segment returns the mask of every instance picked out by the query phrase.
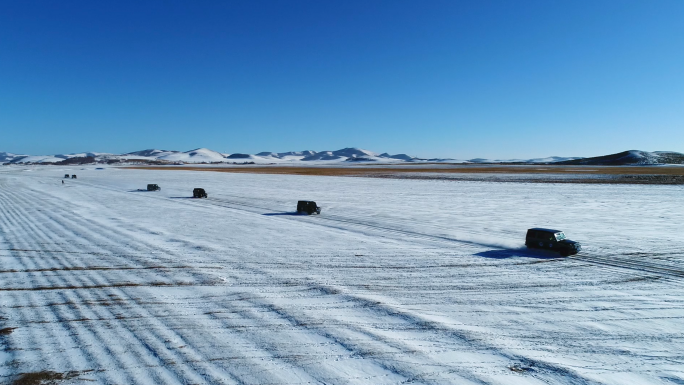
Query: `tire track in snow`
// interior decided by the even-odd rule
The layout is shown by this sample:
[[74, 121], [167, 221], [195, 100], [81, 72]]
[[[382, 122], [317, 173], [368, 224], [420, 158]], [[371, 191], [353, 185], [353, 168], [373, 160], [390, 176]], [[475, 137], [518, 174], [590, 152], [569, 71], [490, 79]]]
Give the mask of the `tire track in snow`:
[[[73, 229], [74, 225], [72, 224], [66, 224], [66, 223], [61, 227], [68, 227], [66, 228], [72, 227]], [[181, 255], [177, 255], [171, 259], [177, 260], [178, 258], [182, 258], [182, 256]], [[192, 361], [208, 361], [205, 359], [201, 359], [197, 358]], [[163, 253], [169, 255], [173, 255], [174, 253], [170, 251], [166, 252], [168, 253]], [[113, 229], [109, 229], [108, 232], [115, 232], [117, 231]], [[60, 220], [65, 220], [65, 217], [60, 216]], [[257, 382], [261, 382], [263, 381], [259, 381]]]
[[[408, 235], [414, 238], [420, 238], [431, 241], [450, 242], [456, 242], [475, 246], [496, 247], [501, 247], [501, 244], [474, 241], [446, 236], [440, 236], [418, 232], [397, 228], [392, 228], [385, 225], [385, 222], [381, 223], [369, 223], [367, 217], [357, 216], [343, 216], [326, 214], [321, 216], [316, 216], [316, 220], [351, 225], [361, 226], [377, 231], [399, 235], [398, 240], [405, 241], [404, 236]], [[177, 202], [178, 204], [194, 205], [201, 207], [220, 207], [255, 213], [263, 215], [265, 210], [266, 213], [275, 213], [283, 215], [294, 214], [290, 211], [284, 211], [278, 208], [268, 207], [262, 204], [256, 205], [246, 198], [227, 194], [222, 194], [222, 196], [231, 196], [234, 200], [229, 200], [217, 198], [199, 199], [188, 200], [185, 202], [180, 202], [176, 199], [160, 196], [143, 195], [141, 198], [146, 199], [158, 199]], [[288, 218], [281, 217], [280, 219], [287, 220], [293, 220], [316, 225], [335, 228], [348, 231], [358, 231], [347, 227], [325, 225], [309, 220], [308, 216], [292, 215]], [[80, 183], [90, 187], [107, 190], [113, 192], [122, 193], [122, 191], [117, 189], [90, 183]], [[406, 226], [406, 222], [393, 222], [387, 219], [387, 223], [392, 223], [402, 226]], [[470, 230], [467, 234], [474, 234], [481, 235], [485, 233]], [[235, 198], [241, 200], [236, 202]], [[427, 227], [435, 227], [431, 225]]]
[[[385, 310], [379, 311], [379, 316], [388, 318], [389, 319], [394, 319], [394, 324], [398, 321], [405, 321], [410, 324], [412, 321], [414, 324], [416, 329], [426, 329], [427, 323], [423, 321], [418, 322], [413, 318], [416, 316], [408, 314], [412, 317], [400, 316], [398, 318], [396, 309], [392, 309], [389, 311]], [[362, 308], [369, 309], [367, 308], [374, 309], [378, 305], [375, 303], [365, 303], [357, 299], [349, 302], [356, 302], [360, 304]], [[297, 318], [292, 314], [287, 312], [283, 313], [281, 309], [280, 317], [286, 319], [291, 319], [298, 324]], [[270, 308], [272, 313], [276, 313], [277, 316], [279, 312], [274, 310], [272, 303], [271, 305], [262, 305], [261, 308]], [[420, 378], [420, 374], [410, 375], [412, 373], [408, 372], [404, 375], [415, 379]], [[386, 343], [382, 338], [375, 336], [377, 343]], [[321, 291], [326, 295], [331, 295], [328, 288]], [[342, 341], [344, 340], [343, 336], [337, 333], [338, 340]], [[362, 350], [364, 346], [357, 346], [352, 349]], [[346, 328], [351, 332], [358, 332], [358, 330], [354, 330], [350, 327]], [[316, 285], [309, 285], [309, 288], [316, 289]], [[550, 366], [550, 370], [560, 371], [562, 369], [555, 369]], [[389, 346], [389, 350], [398, 348]], [[576, 378], [577, 381], [583, 381], [582, 379]], [[335, 337], [335, 333], [330, 336]], [[251, 268], [251, 272], [255, 269]], [[252, 295], [255, 293], [248, 293]], [[405, 370], [409, 368], [402, 368]], [[487, 349], [491, 349], [489, 346]], [[437, 324], [437, 326], [442, 327]]]
[[[410, 375], [412, 376], [408, 376], [411, 377], [416, 377], [416, 375]], [[67, 227], [67, 225], [64, 225], [64, 227]], [[252, 272], [253, 274], [253, 270], [252, 268]], [[270, 277], [269, 278], [270, 280]]]
[[[183, 256], [179, 255], [173, 258], [171, 258], [176, 260], [182, 257]], [[161, 255], [167, 255], [167, 259], [169, 254], [173, 254], [168, 252], [166, 253], [161, 253]], [[198, 358], [196, 358], [192, 361], [202, 361], [202, 359]], [[112, 229], [108, 229], [107, 232], [108, 233], [113, 232]], [[139, 244], [138, 247], [140, 246]], [[171, 279], [170, 277], [169, 279]]]
[[415, 376], [414, 375], [414, 377], [415, 377]]
[[[331, 221], [357, 225], [377, 230], [396, 234], [400, 236], [408, 236], [430, 240], [464, 243], [479, 246], [484, 246], [500, 248], [501, 245], [472, 241], [464, 240], [447, 236], [430, 234], [389, 227], [383, 224], [371, 222], [358, 216], [350, 216], [328, 215], [322, 216], [316, 216], [315, 220]], [[611, 260], [604, 257], [589, 255], [582, 253], [570, 258], [604, 266], [610, 266], [619, 268], [663, 275], [676, 278], [684, 278], [684, 270], [678, 269], [674, 266], [670, 266], [654, 263], [628, 261], [623, 259]], [[216, 206], [232, 208], [230, 205], [242, 206], [254, 209], [276, 211], [283, 213], [288, 213], [281, 211], [248, 204], [228, 201], [213, 198], [210, 200], [215, 200], [229, 205], [225, 206], [216, 203]], [[388, 223], [400, 225], [407, 225], [405, 223], [389, 220]], [[314, 221], [307, 221], [307, 223], [314, 223]], [[346, 226], [341, 228], [347, 230]], [[517, 250], [524, 253], [524, 250]]]
[[[58, 227], [63, 228], [69, 228], [74, 226], [63, 221], [65, 221], [66, 220], [64, 216], [60, 214], [59, 218], [63, 223]], [[202, 359], [197, 359], [193, 361], [206, 361], [208, 360]], [[84, 234], [82, 233], [81, 232], [80, 236], [83, 237]], [[83, 245], [84, 242], [82, 238], [81, 243]], [[259, 383], [264, 382], [262, 381], [258, 381]]]
[[643, 263], [634, 261], [618, 260], [619, 261], [613, 260], [607, 258], [590, 255], [578, 254], [579, 255], [568, 257], [574, 259], [584, 261], [596, 264], [611, 266], [644, 272], [663, 275], [676, 278], [684, 278], [684, 271], [660, 264], [650, 263]]
[[[86, 360], [100, 368], [115, 368], [116, 377], [107, 376], [115, 371], [104, 371], [105, 378], [99, 380], [109, 383], [116, 383], [120, 381], [132, 382], [133, 378], [126, 369], [129, 363], [121, 360], [127, 358], [113, 353], [109, 347], [109, 341], [118, 341], [122, 336], [118, 335], [114, 337], [110, 335], [104, 336], [100, 335], [105, 329], [99, 329], [95, 330], [85, 322], [73, 323], [72, 320], [82, 320], [87, 318], [79, 304], [89, 302], [81, 298], [73, 298], [65, 291], [61, 291], [52, 296], [59, 303], [69, 304], [65, 306], [49, 306], [50, 314], [41, 313], [31, 314], [31, 319], [37, 319], [42, 322], [52, 322], [65, 329], [62, 334], [69, 335], [75, 339], [70, 345], [80, 347], [79, 351], [85, 351]], [[30, 274], [31, 281], [29, 283], [35, 286], [65, 285], [64, 281], [42, 274]], [[22, 229], [24, 234], [42, 237], [40, 233], [35, 233], [36, 228], [30, 229], [31, 223], [19, 221], [18, 218], [31, 218], [27, 214], [16, 216], [13, 225], [17, 228]], [[52, 363], [53, 367], [47, 367], [58, 372], [66, 370], [57, 363]], [[5, 212], [15, 211], [7, 206], [7, 196], [4, 196]], [[39, 266], [35, 258], [31, 262], [33, 267]], [[30, 246], [29, 241], [23, 241], [22, 247]], [[138, 373], [144, 378], [148, 377], [143, 373]], [[61, 265], [64, 261], [57, 260]], [[63, 362], [61, 366], [67, 365]], [[83, 368], [74, 368], [78, 370]]]
[[[99, 341], [96, 346], [107, 346], [108, 341], [139, 341], [144, 344], [130, 342], [126, 345], [133, 347], [147, 346], [149, 351], [145, 354], [138, 351], [138, 360], [133, 360], [122, 364], [114, 365], [119, 369], [118, 372], [125, 372], [124, 368], [136, 367], [136, 362], [144, 362], [151, 357], [155, 358], [158, 362], [150, 364], [149, 361], [146, 366], [153, 367], [164, 367], [166, 362], [178, 362], [175, 366], [176, 370], [180, 370], [186, 373], [178, 373], [180, 378], [185, 378], [194, 382], [203, 382], [200, 375], [189, 368], [176, 368], [185, 362], [191, 360], [183, 360], [175, 355], [165, 361], [159, 361], [158, 356], [160, 352], [149, 347], [154, 345], [158, 348], [164, 345], [163, 340], [159, 336], [154, 334], [146, 328], [139, 328], [134, 331], [130, 331], [134, 336], [123, 335], [128, 331], [125, 325], [120, 325], [120, 321], [116, 329], [119, 335], [115, 337], [98, 337], [96, 333], [102, 333], [102, 328], [95, 329], [91, 328], [92, 337]], [[105, 313], [97, 313], [105, 308], [97, 306], [90, 309], [91, 313], [83, 314], [81, 309], [78, 314], [64, 315], [55, 314], [60, 321], [77, 319], [100, 318], [112, 319], [112, 323], [117, 320], [116, 310], [123, 313], [134, 311], [142, 312], [142, 307], [123, 308], [119, 306], [110, 306], [110, 310]], [[78, 274], [65, 275], [73, 280], [61, 280], [57, 281], [53, 280], [48, 281], [45, 285], [82, 286], [111, 286], [111, 283], [107, 281], [105, 277], [93, 277], [92, 275]], [[63, 302], [70, 302], [80, 304], [94, 302], [86, 290], [79, 290], [75, 292], [76, 298], [65, 298]], [[185, 382], [187, 380], [179, 381], [166, 376], [153, 381], [165, 383]], [[124, 302], [136, 303], [131, 298], [126, 295], [125, 291], [114, 292], [120, 297], [129, 299]], [[106, 352], [105, 356], [122, 358], [121, 354], [117, 355], [110, 352]], [[148, 315], [143, 314], [139, 316], [152, 320], [155, 318]], [[74, 330], [75, 335], [83, 334], [83, 330]], [[40, 234], [40, 229], [34, 229], [34, 234]], [[203, 362], [202, 358], [195, 357], [196, 361]], [[68, 266], [70, 264], [59, 261], [63, 265]], [[159, 325], [149, 325], [155, 328], [159, 328]], [[69, 228], [68, 225], [59, 227], [63, 228]], [[67, 322], [67, 325], [74, 327], [72, 324]], [[133, 355], [130, 351], [126, 355]], [[102, 356], [101, 353], [94, 356]], [[49, 241], [49, 238], [42, 240]], [[188, 378], [188, 373], [192, 374]]]
[[[513, 357], [515, 358], [508, 357], [508, 358], [521, 360], [520, 359], [529, 361], [531, 360], [527, 359], [519, 357]], [[424, 324], [433, 323], [435, 322], [426, 322], [422, 319], [419, 323], [420, 324]], [[365, 303], [362, 305], [365, 307], [371, 307], [375, 304], [374, 303], [369, 306], [369, 304]], [[553, 365], [546, 364], [546, 367], [550, 369], [553, 368]], [[390, 311], [391, 314], [395, 314], [397, 313], [396, 309]], [[556, 368], [555, 371], [562, 372], [563, 370], [559, 368]], [[202, 203], [205, 201], [194, 201], [193, 203], [197, 202], [198, 203]], [[544, 366], [544, 364], [542, 363], [538, 363], [540, 367]], [[253, 206], [250, 207], [255, 207], [259, 208], [264, 209], [263, 207]], [[367, 331], [360, 331], [361, 333], [365, 333]], [[449, 239], [449, 241], [453, 241], [453, 239]], [[566, 376], [570, 374], [566, 372]], [[233, 209], [235, 208], [229, 207], [227, 207]], [[439, 329], [443, 329], [441, 326]], [[268, 209], [272, 211], [274, 210], [270, 209]], [[451, 332], [453, 333], [453, 329]], [[463, 338], [463, 336], [460, 337]]]
[[[365, 334], [369, 335], [371, 334], [366, 331], [356, 330], [354, 331], [360, 334]], [[380, 339], [376, 336], [373, 336], [377, 341], [376, 341], [377, 343]], [[408, 377], [410, 378], [414, 378], [417, 376], [413, 375], [409, 375]], [[269, 280], [273, 280], [275, 278], [271, 276], [268, 277]], [[290, 315], [285, 318], [288, 319], [292, 318], [292, 315]], [[403, 349], [405, 350], [405, 351], [410, 349], [407, 348]], [[331, 333], [328, 330], [327, 334]], [[254, 269], [252, 267], [252, 273]], [[286, 315], [281, 315], [284, 316]], [[406, 374], [405, 372], [404, 375]]]
[[[217, 204], [211, 200], [217, 200], [213, 198], [206, 201], [186, 201], [182, 203], [208, 207], [211, 203], [216, 206], [262, 214], [262, 211], [269, 211], [267, 212], [280, 211], [269, 208], [252, 204], [246, 204], [243, 202], [238, 202], [226, 201], [224, 202], [236, 203], [238, 207], [225, 206], [222, 204]], [[430, 234], [413, 234], [399, 230], [397, 235], [402, 236], [401, 240], [404, 240], [405, 236], [403, 235], [418, 235], [418, 237], [425, 236], [425, 239], [453, 242], [460, 242], [460, 240], [451, 238], [444, 239], [445, 237], [436, 237]], [[290, 218], [282, 218], [288, 220], [301, 220], [299, 221], [313, 224], [315, 222], [319, 219], [323, 219], [325, 217], [317, 217], [312, 220], [308, 220], [308, 217], [294, 217]], [[150, 196], [145, 198], [160, 199], [165, 199], [163, 198]], [[356, 223], [362, 226], [368, 225], [365, 223]], [[346, 226], [340, 229], [349, 230]], [[355, 221], [349, 221], [353, 224]], [[389, 229], [393, 231], [397, 229]], [[342, 219], [347, 220], [347, 217]]]
[[[13, 205], [9, 205], [6, 194], [0, 194], [0, 201], [3, 207], [3, 214], [2, 218], [4, 222], [3, 225], [9, 224], [10, 227], [4, 226], [3, 232], [6, 234], [13, 228], [23, 229], [24, 225], [20, 220], [21, 217], [15, 209]], [[35, 318], [35, 313], [22, 310], [20, 312], [20, 319], [18, 323], [22, 325], [34, 322]], [[36, 331], [30, 328], [27, 336], [30, 342], [30, 346], [41, 346], [41, 343], [37, 341], [36, 333], [40, 333], [44, 331]], [[30, 293], [22, 296], [18, 295], [12, 295], [13, 303], [23, 303], [24, 298], [33, 299], [40, 296], [40, 294]], [[35, 266], [35, 261], [19, 258], [18, 261], [22, 266]], [[51, 330], [50, 331], [54, 333], [49, 333], [49, 340], [57, 339], [59, 335], [67, 334], [63, 329], [61, 333], [56, 333]], [[14, 242], [21, 242], [21, 244], [26, 244], [25, 238], [21, 237]], [[49, 361], [47, 365], [58, 365], [55, 367], [59, 368], [59, 362]], [[36, 306], [34, 305], [29, 307], [33, 312]], [[29, 301], [30, 305], [36, 301]], [[22, 327], [22, 334], [24, 334], [24, 328]], [[33, 274], [28, 277], [33, 279]], [[71, 344], [75, 343], [72, 339]], [[20, 308], [24, 307], [19, 305]]]

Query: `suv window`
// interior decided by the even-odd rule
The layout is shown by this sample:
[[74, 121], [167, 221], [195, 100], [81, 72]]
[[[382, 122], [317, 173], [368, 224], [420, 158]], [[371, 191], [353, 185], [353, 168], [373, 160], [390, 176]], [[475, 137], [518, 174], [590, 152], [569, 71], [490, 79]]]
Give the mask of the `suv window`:
[[545, 232], [539, 232], [537, 238], [541, 240], [547, 241], [551, 241], [555, 240], [555, 236], [551, 233]]

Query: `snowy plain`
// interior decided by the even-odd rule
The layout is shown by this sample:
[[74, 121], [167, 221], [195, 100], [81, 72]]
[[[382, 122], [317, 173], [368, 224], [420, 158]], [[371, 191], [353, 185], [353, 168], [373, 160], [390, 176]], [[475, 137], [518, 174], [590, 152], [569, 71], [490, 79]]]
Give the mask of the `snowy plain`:
[[[0, 381], [12, 381], [23, 373], [46, 371], [77, 373], [65, 383], [148, 384], [684, 384], [684, 186], [507, 183], [251, 174], [82, 167], [0, 167], [0, 330]], [[584, 245], [580, 256], [567, 258], [523, 249], [525, 230], [531, 227], [559, 228]], [[294, 215], [297, 199], [315, 200], [323, 209], [321, 216]], [[209, 199], [190, 199], [194, 187], [206, 188]], [[160, 192], [137, 191], [150, 183], [160, 184]], [[79, 179], [60, 181], [65, 173], [77, 174]]]

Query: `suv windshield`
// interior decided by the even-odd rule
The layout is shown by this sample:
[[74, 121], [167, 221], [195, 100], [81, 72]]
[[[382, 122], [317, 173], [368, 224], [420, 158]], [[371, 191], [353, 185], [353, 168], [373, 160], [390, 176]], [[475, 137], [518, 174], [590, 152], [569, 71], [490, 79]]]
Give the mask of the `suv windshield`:
[[562, 232], [558, 232], [560, 233], [556, 233], [555, 236], [556, 240], [559, 241], [566, 239], [566, 237], [564, 233]]

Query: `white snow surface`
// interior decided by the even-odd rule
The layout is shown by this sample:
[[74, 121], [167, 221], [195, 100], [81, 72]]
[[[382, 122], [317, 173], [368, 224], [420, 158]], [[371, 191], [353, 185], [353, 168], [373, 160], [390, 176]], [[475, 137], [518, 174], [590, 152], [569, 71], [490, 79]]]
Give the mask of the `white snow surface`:
[[[680, 186], [535, 184], [270, 175], [83, 167], [33, 167], [0, 168], [0, 329], [17, 328], [0, 336], [0, 382], [10, 382], [22, 373], [78, 371], [77, 377], [60, 383], [151, 384], [684, 384], [684, 287], [683, 260], [684, 189]], [[527, 251], [522, 247], [527, 227], [558, 228], [585, 247], [578, 257], [558, 258], [553, 254]], [[294, 215], [297, 199], [313, 199], [323, 208], [321, 216]], [[205, 187], [209, 199], [190, 199], [194, 187]], [[138, 191], [150, 183], [160, 184], [160, 192]], [[77, 174], [79, 179], [60, 182], [65, 173]]]
[[18, 158], [26, 156], [27, 155], [21, 155], [12, 153], [4, 152], [0, 152], [0, 162], [9, 162], [17, 158]]
[[26, 156], [14, 158], [13, 161], [16, 163], [55, 163], [60, 162], [64, 160], [64, 158], [60, 158], [56, 156], [46, 155], [48, 156]]
[[215, 151], [204, 148], [199, 148], [191, 151], [166, 154], [161, 156], [155, 157], [157, 159], [171, 161], [179, 161], [191, 163], [208, 162], [220, 162], [226, 160], [223, 154], [219, 153]]

